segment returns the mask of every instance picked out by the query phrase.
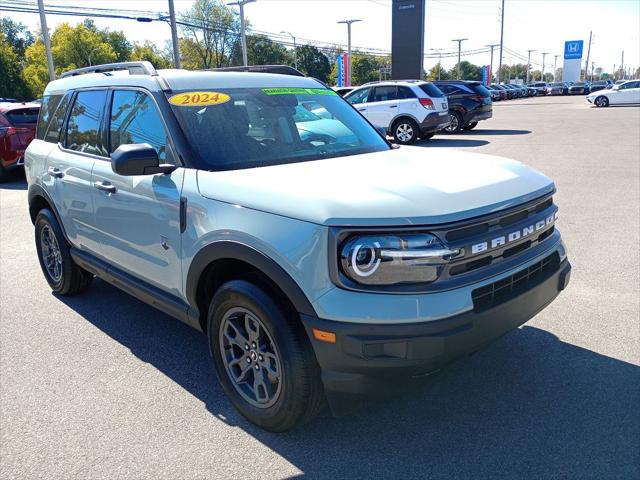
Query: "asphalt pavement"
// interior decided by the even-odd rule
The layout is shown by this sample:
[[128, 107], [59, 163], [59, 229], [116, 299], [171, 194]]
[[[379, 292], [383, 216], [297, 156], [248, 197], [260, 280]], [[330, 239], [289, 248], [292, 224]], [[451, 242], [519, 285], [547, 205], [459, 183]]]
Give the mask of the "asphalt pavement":
[[146, 479], [308, 478], [640, 478], [640, 191], [640, 107], [591, 108], [582, 96], [541, 98], [495, 103], [494, 118], [459, 136], [437, 136], [421, 145], [454, 148], [515, 158], [543, 172], [557, 181], [558, 227], [567, 243], [573, 268], [571, 284], [554, 303], [529, 322], [477, 354], [452, 365], [426, 385], [399, 399], [361, 406], [352, 417], [335, 419], [326, 412], [313, 422], [286, 434], [269, 434], [248, 423], [234, 409], [217, 383], [204, 336], [99, 280], [86, 295], [65, 299], [52, 295], [38, 266], [23, 179], [0, 185], [0, 478], [5, 479]]

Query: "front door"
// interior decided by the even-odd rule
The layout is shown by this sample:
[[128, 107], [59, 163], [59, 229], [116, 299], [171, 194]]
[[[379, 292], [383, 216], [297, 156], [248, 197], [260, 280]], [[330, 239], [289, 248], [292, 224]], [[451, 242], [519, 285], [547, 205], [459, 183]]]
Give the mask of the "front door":
[[[131, 176], [122, 176], [113, 172], [109, 161], [96, 161], [92, 176], [95, 225], [101, 239], [97, 254], [110, 264], [137, 278], [178, 296], [181, 289], [182, 278], [180, 256], [181, 244], [180, 221], [180, 199], [184, 170], [179, 168], [170, 174]], [[146, 92], [134, 89], [114, 90], [108, 110], [107, 144], [110, 154], [121, 145], [147, 143], [156, 149], [161, 163], [175, 163], [165, 127], [153, 98]]]
[[398, 104], [397, 87], [394, 85], [378, 86], [374, 88], [372, 96], [370, 96], [370, 102], [367, 107], [367, 117], [372, 124], [378, 128], [382, 127], [386, 129], [390, 129], [392, 119], [396, 117], [398, 113]]

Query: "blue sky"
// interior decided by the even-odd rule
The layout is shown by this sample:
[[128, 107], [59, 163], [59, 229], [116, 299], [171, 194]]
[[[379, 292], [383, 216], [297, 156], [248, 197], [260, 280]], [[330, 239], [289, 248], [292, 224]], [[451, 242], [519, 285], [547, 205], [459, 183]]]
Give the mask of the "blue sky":
[[[625, 65], [637, 68], [640, 64], [640, 0], [506, 0], [504, 45], [511, 50], [524, 55], [528, 49], [536, 49], [531, 58], [535, 68], [539, 68], [542, 59], [541, 52], [547, 52], [546, 69], [551, 71], [555, 55], [562, 54], [564, 41], [579, 39], [588, 40], [590, 29], [594, 32], [591, 59], [606, 71], [611, 71], [614, 64], [620, 65], [621, 53], [625, 49]], [[299, 43], [306, 39], [346, 45], [346, 26], [335, 23], [340, 19], [358, 18], [364, 21], [353, 25], [353, 45], [386, 50], [391, 48], [391, 0], [258, 0], [246, 6], [246, 15], [256, 30], [276, 33], [287, 31], [299, 38]], [[500, 41], [500, 0], [426, 0], [425, 52], [433, 53], [430, 49], [455, 50], [456, 46], [450, 39], [462, 37], [470, 38], [463, 45], [463, 50], [477, 49]], [[163, 22], [144, 24], [123, 20], [95, 20], [99, 26], [123, 30], [131, 40], [143, 41], [147, 39], [163, 46], [170, 37], [169, 27]], [[145, 10], [165, 13], [168, 9], [166, 0], [87, 0], [81, 3], [76, 0], [45, 0], [45, 4]], [[11, 17], [34, 28], [38, 26], [38, 15], [12, 13]], [[49, 27], [65, 21], [74, 23], [83, 20], [78, 17], [48, 16]], [[477, 64], [489, 63], [489, 53], [485, 53], [464, 58]], [[192, 4], [192, 0], [175, 0], [177, 11], [185, 11]], [[505, 63], [522, 61], [512, 54], [504, 54]], [[455, 63], [456, 58], [445, 58], [442, 65], [449, 67]], [[428, 59], [424, 63], [427, 69], [434, 65], [438, 60]], [[563, 62], [559, 56], [558, 67]]]

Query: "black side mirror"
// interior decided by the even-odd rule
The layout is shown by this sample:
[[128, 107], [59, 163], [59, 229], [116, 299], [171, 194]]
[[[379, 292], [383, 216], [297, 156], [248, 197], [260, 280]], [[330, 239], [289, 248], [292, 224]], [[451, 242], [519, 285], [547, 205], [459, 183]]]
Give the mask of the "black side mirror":
[[161, 173], [169, 173], [176, 169], [176, 166], [169, 164], [160, 164], [158, 155], [155, 149], [145, 142], [141, 144], [132, 144], [120, 145], [111, 155], [111, 162], [112, 170], [116, 173], [123, 176], [150, 175]]

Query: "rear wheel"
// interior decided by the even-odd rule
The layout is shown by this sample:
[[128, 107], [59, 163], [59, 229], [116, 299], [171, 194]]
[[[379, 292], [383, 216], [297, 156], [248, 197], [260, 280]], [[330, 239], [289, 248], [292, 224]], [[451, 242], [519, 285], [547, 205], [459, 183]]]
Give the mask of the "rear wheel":
[[469, 130], [473, 130], [471, 129], [475, 128], [478, 124], [477, 120], [476, 122], [471, 122], [467, 124], [465, 124], [462, 128], [462, 130], [468, 131]]
[[35, 238], [38, 256], [43, 273], [53, 292], [62, 295], [73, 295], [81, 293], [88, 289], [93, 279], [93, 275], [79, 267], [70, 255], [69, 246], [63, 234], [60, 226], [54, 214], [49, 209], [43, 209], [38, 213], [35, 224]]
[[608, 107], [609, 105], [609, 101], [607, 97], [605, 96], [598, 96], [594, 102], [597, 107]]
[[394, 123], [392, 127], [392, 135], [396, 143], [406, 145], [414, 143], [418, 139], [419, 133], [419, 129], [417, 123], [413, 120], [409, 118], [402, 118], [397, 120]]
[[443, 130], [447, 133], [452, 134], [458, 133], [462, 127], [463, 123], [462, 122], [462, 118], [461, 114], [457, 112], [450, 113], [450, 124]]
[[219, 380], [225, 392], [241, 414], [253, 423], [267, 430], [279, 432], [288, 430], [298, 424], [315, 416], [323, 405], [323, 394], [317, 363], [304, 331], [293, 314], [287, 313], [267, 291], [255, 284], [244, 280], [234, 280], [226, 283], [219, 288], [211, 302], [208, 314], [208, 334], [210, 347]]

